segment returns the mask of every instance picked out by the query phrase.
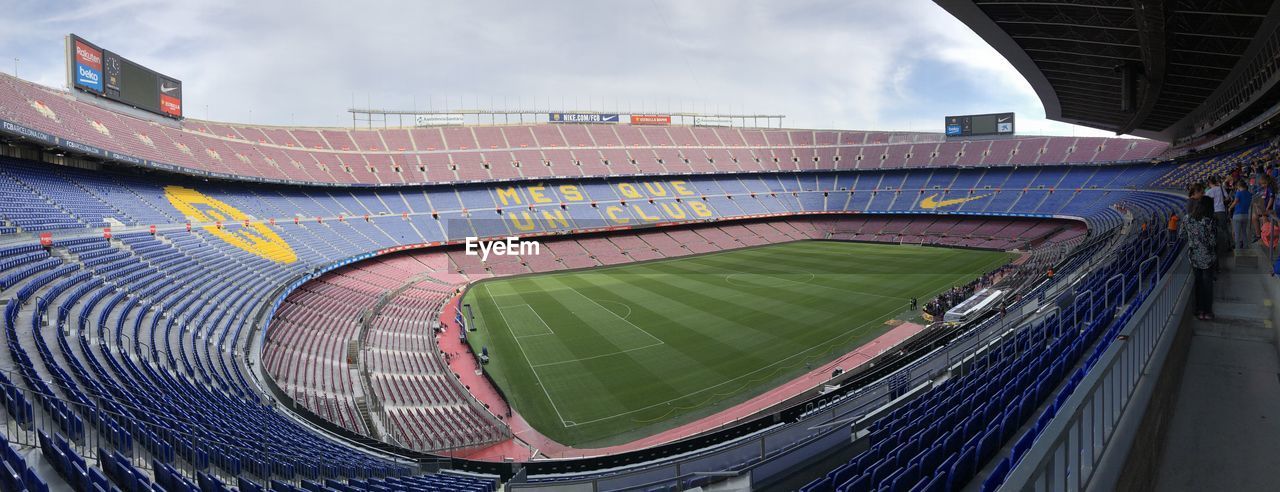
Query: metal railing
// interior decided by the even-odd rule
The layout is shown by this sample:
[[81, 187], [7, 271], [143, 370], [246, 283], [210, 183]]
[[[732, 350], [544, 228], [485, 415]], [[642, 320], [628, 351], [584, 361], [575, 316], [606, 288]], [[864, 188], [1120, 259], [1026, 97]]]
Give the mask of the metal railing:
[[1169, 272], [1156, 281], [1152, 292], [1059, 409], [1033, 445], [1011, 471], [1000, 490], [1042, 491], [1109, 490], [1114, 488], [1170, 345], [1191, 291], [1190, 267], [1184, 253], [1174, 260]]

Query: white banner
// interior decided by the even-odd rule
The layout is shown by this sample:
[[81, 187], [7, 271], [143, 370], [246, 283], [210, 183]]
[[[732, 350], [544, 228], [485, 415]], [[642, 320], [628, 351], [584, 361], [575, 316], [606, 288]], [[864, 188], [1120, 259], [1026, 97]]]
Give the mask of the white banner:
[[714, 117], [694, 116], [694, 126], [718, 126], [727, 127], [732, 126], [732, 119], [728, 118]]
[[464, 125], [464, 118], [462, 114], [428, 114], [424, 115], [416, 115], [416, 126], [433, 126], [460, 125]]

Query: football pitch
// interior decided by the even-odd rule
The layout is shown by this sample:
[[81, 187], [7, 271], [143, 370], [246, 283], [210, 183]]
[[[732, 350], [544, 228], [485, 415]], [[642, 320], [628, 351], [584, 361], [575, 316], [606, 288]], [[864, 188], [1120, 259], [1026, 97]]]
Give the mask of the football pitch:
[[462, 302], [470, 304], [475, 330], [468, 339], [476, 353], [486, 347], [492, 361], [485, 367], [513, 407], [538, 431], [563, 444], [581, 448], [615, 445], [673, 428], [740, 403], [852, 350], [889, 330], [888, 320], [909, 318], [908, 299], [916, 296], [923, 303], [941, 291], [966, 282], [1013, 259], [1010, 253], [943, 248], [822, 241], [802, 241], [702, 255], [575, 271], [528, 275], [479, 282], [471, 287]]

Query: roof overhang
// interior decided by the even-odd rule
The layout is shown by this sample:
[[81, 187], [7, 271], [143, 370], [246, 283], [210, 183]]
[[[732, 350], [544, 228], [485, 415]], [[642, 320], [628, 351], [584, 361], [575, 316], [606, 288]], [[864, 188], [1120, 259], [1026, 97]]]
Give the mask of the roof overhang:
[[1280, 19], [1280, 2], [1258, 0], [934, 0], [940, 6], [969, 27], [1013, 65], [1035, 90], [1049, 119], [1116, 132], [1169, 141], [1197, 132], [1195, 117], [1221, 105], [1223, 100], [1233, 100], [1241, 85], [1233, 83], [1254, 65], [1249, 62], [1275, 55], [1268, 50]]

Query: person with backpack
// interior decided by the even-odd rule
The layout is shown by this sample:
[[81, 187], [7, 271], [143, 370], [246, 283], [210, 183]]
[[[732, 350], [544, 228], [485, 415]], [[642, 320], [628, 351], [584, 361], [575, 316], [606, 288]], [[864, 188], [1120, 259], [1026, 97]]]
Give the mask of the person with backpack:
[[1232, 244], [1226, 194], [1224, 190], [1222, 178], [1214, 176], [1208, 179], [1209, 188], [1205, 191], [1205, 196], [1211, 197], [1213, 201], [1213, 217], [1216, 234], [1217, 255], [1219, 259], [1215, 261], [1215, 273], [1221, 271], [1221, 257], [1230, 252]]

